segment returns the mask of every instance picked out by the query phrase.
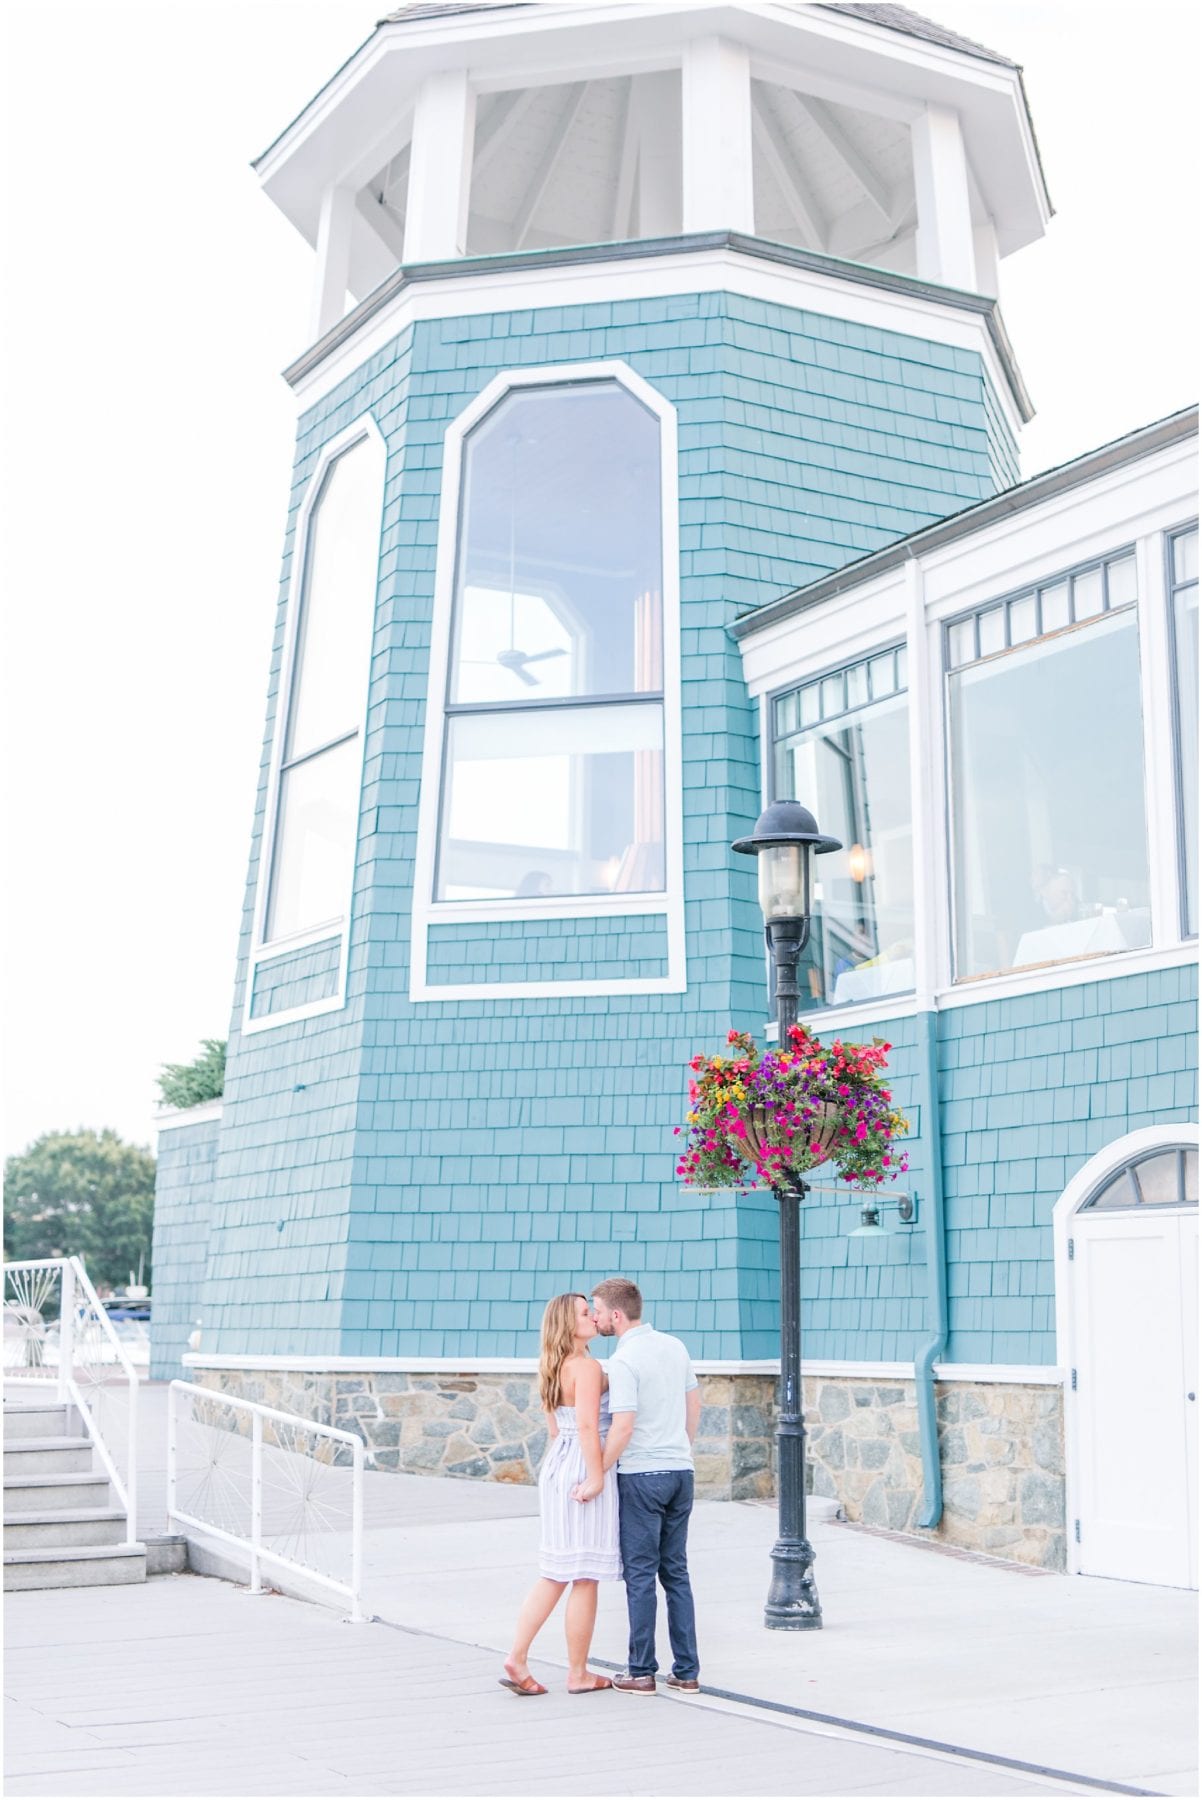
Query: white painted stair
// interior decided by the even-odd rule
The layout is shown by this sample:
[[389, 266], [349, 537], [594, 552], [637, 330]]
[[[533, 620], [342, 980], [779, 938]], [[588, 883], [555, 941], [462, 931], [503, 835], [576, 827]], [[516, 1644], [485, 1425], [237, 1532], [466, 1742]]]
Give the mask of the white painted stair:
[[145, 1581], [147, 1573], [146, 1545], [125, 1543], [126, 1513], [112, 1504], [109, 1479], [94, 1461], [93, 1445], [83, 1433], [76, 1407], [41, 1400], [30, 1403], [4, 1403], [4, 1590], [112, 1585]]

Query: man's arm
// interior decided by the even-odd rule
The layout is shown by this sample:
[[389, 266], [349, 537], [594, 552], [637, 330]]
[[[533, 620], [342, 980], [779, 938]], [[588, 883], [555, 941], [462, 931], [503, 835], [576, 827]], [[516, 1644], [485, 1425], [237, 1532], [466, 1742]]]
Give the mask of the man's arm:
[[613, 1414], [604, 1447], [603, 1464], [604, 1471], [610, 1470], [617, 1462], [627, 1447], [633, 1432], [636, 1416], [635, 1411], [622, 1411]]
[[695, 1387], [686, 1393], [686, 1431], [690, 1444], [694, 1442], [698, 1430], [701, 1411], [701, 1395], [699, 1387]]

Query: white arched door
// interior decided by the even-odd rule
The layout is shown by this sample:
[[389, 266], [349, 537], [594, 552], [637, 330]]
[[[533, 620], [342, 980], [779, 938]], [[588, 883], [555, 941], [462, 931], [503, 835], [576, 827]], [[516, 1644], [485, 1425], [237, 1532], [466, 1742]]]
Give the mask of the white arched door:
[[1069, 1383], [1066, 1398], [1070, 1477], [1069, 1518], [1077, 1572], [1178, 1587], [1197, 1587], [1197, 1260], [1198, 1152], [1182, 1135], [1174, 1142], [1161, 1141], [1130, 1153], [1097, 1174], [1066, 1220]]

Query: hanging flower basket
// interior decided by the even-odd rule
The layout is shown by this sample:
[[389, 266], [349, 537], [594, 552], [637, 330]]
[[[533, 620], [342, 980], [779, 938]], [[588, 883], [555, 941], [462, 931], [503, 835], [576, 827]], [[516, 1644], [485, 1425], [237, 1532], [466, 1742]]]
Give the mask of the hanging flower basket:
[[846, 1182], [872, 1187], [907, 1171], [909, 1161], [894, 1140], [908, 1129], [908, 1121], [894, 1106], [884, 1075], [890, 1045], [877, 1039], [870, 1045], [844, 1045], [839, 1039], [827, 1048], [800, 1026], [793, 1026], [786, 1047], [762, 1054], [747, 1033], [730, 1032], [727, 1057], [696, 1057], [691, 1061], [690, 1107], [685, 1126], [676, 1129], [687, 1137], [676, 1169], [688, 1185], [710, 1187], [781, 1185], [829, 1161]]

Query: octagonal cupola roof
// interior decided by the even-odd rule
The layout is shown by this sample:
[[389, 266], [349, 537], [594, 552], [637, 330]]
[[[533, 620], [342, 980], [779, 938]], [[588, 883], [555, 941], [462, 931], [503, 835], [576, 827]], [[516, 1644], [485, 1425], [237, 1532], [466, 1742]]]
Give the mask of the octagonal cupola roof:
[[340, 283], [358, 300], [399, 265], [729, 230], [979, 293], [996, 294], [996, 261], [1041, 235], [1051, 211], [1019, 70], [1009, 59], [898, 5], [741, 4], [731, 0], [640, 0], [637, 5], [559, 0], [511, 0], [506, 4], [413, 4], [397, 7], [255, 163], [268, 195], [339, 272], [326, 288], [322, 329], [341, 311]]

